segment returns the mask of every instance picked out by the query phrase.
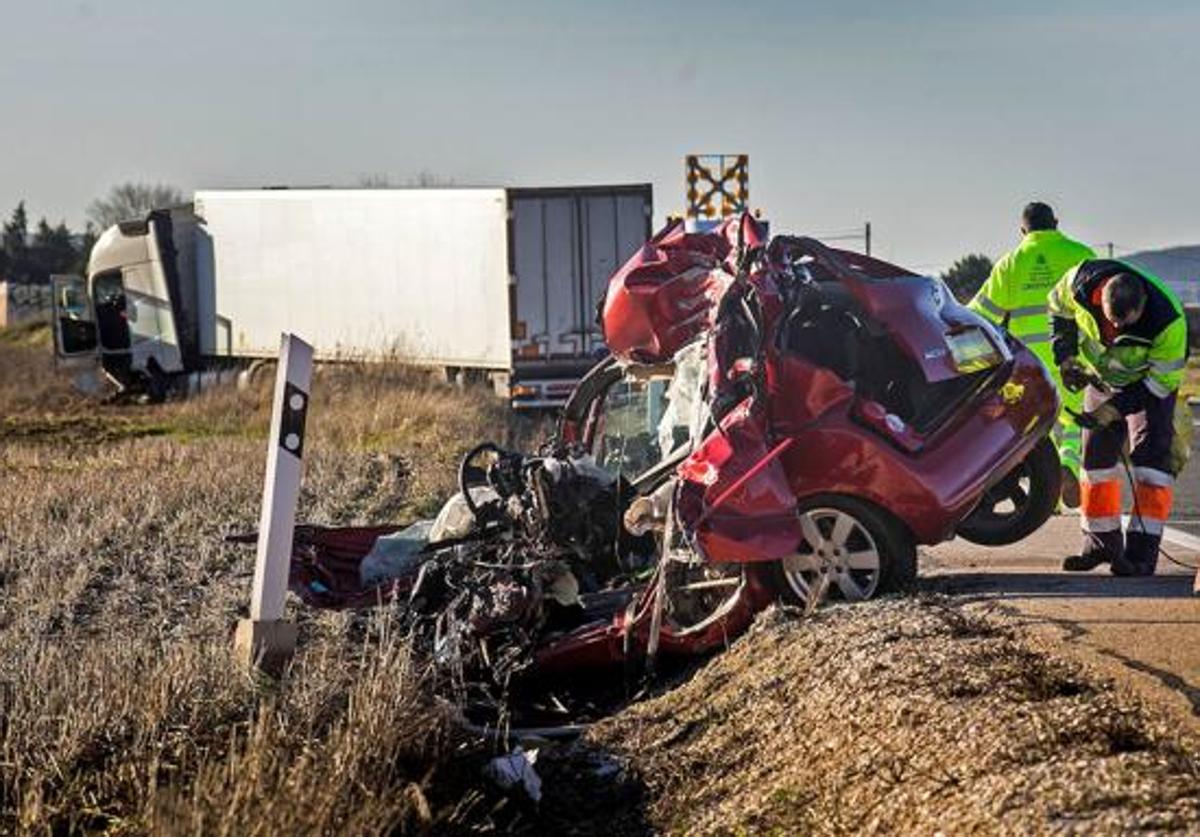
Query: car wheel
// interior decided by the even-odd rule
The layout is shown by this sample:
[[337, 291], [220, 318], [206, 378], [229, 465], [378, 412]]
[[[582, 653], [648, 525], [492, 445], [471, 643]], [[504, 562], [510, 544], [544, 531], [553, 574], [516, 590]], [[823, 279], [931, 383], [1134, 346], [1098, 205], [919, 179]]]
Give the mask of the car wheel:
[[1062, 473], [1057, 451], [1049, 437], [1042, 439], [1019, 465], [986, 492], [975, 508], [957, 527], [957, 534], [974, 543], [987, 546], [999, 546], [1011, 544], [1021, 540], [1040, 528], [1055, 510], [1062, 490]]
[[798, 511], [804, 537], [796, 553], [782, 559], [774, 565], [777, 587], [782, 598], [789, 603], [805, 607], [816, 606], [812, 600], [824, 590], [847, 601], [862, 601], [879, 593], [899, 589], [912, 583], [916, 575], [916, 550], [912, 537], [900, 524], [880, 509], [855, 498], [837, 495], [829, 495], [802, 502]]

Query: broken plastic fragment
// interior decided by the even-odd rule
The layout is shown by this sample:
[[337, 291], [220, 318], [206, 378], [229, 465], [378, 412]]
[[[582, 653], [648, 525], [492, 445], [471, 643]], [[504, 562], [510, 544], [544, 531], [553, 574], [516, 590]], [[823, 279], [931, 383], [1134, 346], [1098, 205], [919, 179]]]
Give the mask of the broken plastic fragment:
[[534, 768], [538, 753], [538, 749], [526, 750], [519, 746], [508, 754], [494, 758], [484, 767], [484, 775], [506, 791], [518, 785], [522, 787], [529, 798], [535, 802], [541, 802], [541, 780]]
[[[444, 505], [435, 519], [429, 534], [429, 541], [434, 543], [464, 537], [475, 529], [477, 522], [461, 492], [453, 495]], [[496, 501], [500, 497], [494, 489], [484, 486], [474, 486], [470, 488], [472, 499], [477, 506]]]
[[542, 571], [544, 576], [542, 580], [544, 597], [555, 602], [564, 607], [582, 606], [580, 597], [578, 580], [565, 564], [560, 562], [548, 562]]
[[378, 537], [369, 553], [364, 557], [359, 567], [360, 581], [363, 587], [370, 587], [382, 581], [407, 575], [415, 569], [421, 557], [421, 552], [428, 542], [433, 522], [428, 520], [421, 520], [398, 532]]

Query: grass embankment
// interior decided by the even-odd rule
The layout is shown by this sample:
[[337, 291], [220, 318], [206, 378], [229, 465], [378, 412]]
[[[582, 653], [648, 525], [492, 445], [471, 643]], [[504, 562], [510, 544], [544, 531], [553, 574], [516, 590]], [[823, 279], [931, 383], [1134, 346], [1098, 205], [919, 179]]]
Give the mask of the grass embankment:
[[1186, 369], [1184, 382], [1181, 388], [1181, 392], [1185, 397], [1194, 398], [1200, 398], [1200, 353], [1193, 349], [1193, 355], [1189, 357], [1188, 364]]
[[[431, 704], [402, 638], [387, 635], [387, 619], [293, 610], [303, 636], [293, 672], [277, 685], [240, 672], [230, 659], [231, 630], [248, 602], [253, 552], [223, 544], [222, 534], [256, 528], [270, 393], [223, 390], [194, 400], [151, 407], [100, 406], [76, 396], [54, 370], [44, 329], [0, 336], [0, 833], [16, 832], [373, 833], [397, 825], [448, 824], [480, 816], [456, 809], [460, 784], [445, 777], [460, 741]], [[514, 432], [505, 410], [493, 399], [438, 386], [419, 374], [381, 365], [321, 372], [314, 388], [300, 519], [325, 523], [405, 521], [428, 512], [451, 490], [457, 456], [480, 437], [504, 441]]]
[[588, 736], [594, 744], [627, 760], [647, 786], [648, 820], [673, 834], [913, 834], [1194, 832], [1200, 822], [1200, 754], [1180, 741], [1177, 728], [1076, 664], [1046, 654], [997, 622], [967, 615], [951, 602], [936, 598], [896, 600], [827, 608], [804, 622], [777, 612], [763, 615], [755, 629], [681, 688], [603, 722]]

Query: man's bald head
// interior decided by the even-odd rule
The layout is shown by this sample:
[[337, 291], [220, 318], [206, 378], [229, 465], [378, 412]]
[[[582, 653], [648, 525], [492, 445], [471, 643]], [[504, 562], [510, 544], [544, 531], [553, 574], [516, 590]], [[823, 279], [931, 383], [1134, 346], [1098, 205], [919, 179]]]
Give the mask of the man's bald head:
[[1143, 280], [1134, 273], [1126, 271], [1113, 276], [1103, 285], [1101, 302], [1104, 315], [1115, 326], [1126, 326], [1138, 320], [1144, 309], [1147, 295]]

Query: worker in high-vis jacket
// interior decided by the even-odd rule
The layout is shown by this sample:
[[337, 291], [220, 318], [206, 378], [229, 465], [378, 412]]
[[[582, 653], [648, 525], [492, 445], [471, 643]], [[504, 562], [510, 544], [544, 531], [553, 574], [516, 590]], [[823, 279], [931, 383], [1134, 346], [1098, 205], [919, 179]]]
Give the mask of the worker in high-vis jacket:
[[1053, 436], [1063, 468], [1062, 502], [1072, 508], [1079, 505], [1080, 429], [1068, 414], [1068, 408], [1079, 412], [1083, 396], [1063, 388], [1051, 349], [1051, 330], [1047, 306], [1050, 293], [1065, 273], [1086, 259], [1095, 258], [1095, 253], [1085, 245], [1071, 239], [1057, 230], [1058, 222], [1051, 207], [1042, 202], [1031, 202], [1023, 209], [1021, 226], [1022, 240], [1016, 249], [1003, 256], [994, 266], [986, 282], [968, 305], [979, 314], [999, 325], [1006, 325], [1009, 331], [1029, 347], [1047, 367], [1059, 390], [1063, 406]]
[[[1087, 571], [1108, 562], [1115, 575], [1151, 575], [1155, 571], [1161, 538], [1172, 505], [1174, 479], [1186, 458], [1173, 443], [1175, 405], [1188, 354], [1187, 322], [1181, 303], [1171, 289], [1155, 276], [1114, 259], [1093, 259], [1080, 264], [1061, 279], [1050, 298], [1054, 357], [1066, 388], [1084, 391], [1084, 411], [1078, 419], [1083, 429], [1083, 469], [1081, 475], [1082, 552], [1065, 560], [1065, 570]], [[1131, 467], [1134, 486], [1133, 514], [1123, 535], [1121, 481], [1126, 467]], [[1127, 462], [1122, 459], [1127, 435], [1131, 448]]]

